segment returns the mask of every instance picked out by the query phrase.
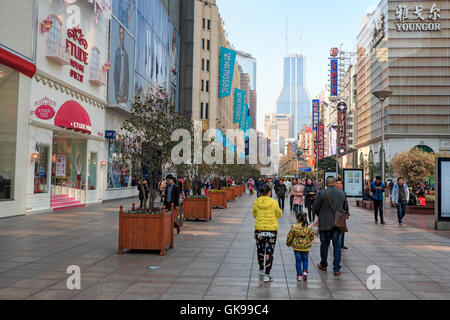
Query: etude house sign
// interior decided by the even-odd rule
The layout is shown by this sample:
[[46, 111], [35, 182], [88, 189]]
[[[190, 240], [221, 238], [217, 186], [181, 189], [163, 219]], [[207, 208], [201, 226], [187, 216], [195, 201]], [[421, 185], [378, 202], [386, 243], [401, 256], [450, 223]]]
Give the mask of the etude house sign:
[[441, 24], [437, 21], [441, 18], [440, 9], [435, 3], [430, 6], [418, 5], [409, 6], [405, 4], [397, 6], [395, 14], [397, 22], [395, 25], [397, 31], [400, 32], [435, 31], [441, 31]]
[[66, 48], [71, 57], [70, 61], [70, 65], [72, 68], [70, 71], [70, 76], [78, 81], [83, 82], [84, 76], [85, 68], [88, 64], [88, 52], [86, 51], [88, 48], [88, 43], [84, 36], [83, 31], [79, 28], [76, 27], [68, 30], [67, 35], [68, 39], [66, 39]]

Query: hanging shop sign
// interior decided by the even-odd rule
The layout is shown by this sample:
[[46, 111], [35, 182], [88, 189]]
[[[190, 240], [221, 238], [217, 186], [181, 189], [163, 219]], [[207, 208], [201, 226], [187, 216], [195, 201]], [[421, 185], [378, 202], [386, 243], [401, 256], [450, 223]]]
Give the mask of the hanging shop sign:
[[55, 116], [55, 112], [56, 102], [53, 101], [46, 97], [42, 99], [35, 102], [34, 106], [36, 107], [35, 111], [31, 113], [36, 114], [36, 117], [42, 120], [47, 120], [51, 119]]
[[236, 51], [229, 49], [225, 47], [220, 47], [220, 72], [219, 95], [220, 98], [230, 96], [233, 78], [235, 64], [236, 58]]
[[317, 144], [317, 155], [318, 153], [317, 159], [319, 160], [323, 158], [324, 158], [324, 135], [325, 127], [323, 123], [319, 123], [318, 125]]
[[337, 153], [341, 156], [343, 156], [347, 154], [347, 107], [346, 103], [342, 102], [337, 105], [337, 127], [338, 125], [337, 134]]
[[331, 97], [337, 98], [338, 94], [338, 60], [336, 59], [332, 59], [331, 62], [331, 70], [330, 89], [330, 93]]
[[246, 92], [244, 90], [236, 89], [235, 88], [234, 107], [234, 122], [236, 123], [240, 123], [241, 121], [242, 109], [244, 105], [245, 100], [245, 96]]
[[314, 100], [312, 101], [313, 105], [312, 120], [312, 127], [315, 131], [317, 129], [317, 125], [320, 119], [320, 100]]
[[66, 47], [67, 52], [71, 55], [70, 64], [71, 69], [70, 72], [70, 77], [74, 78], [80, 82], [84, 82], [84, 77], [85, 69], [88, 65], [88, 52], [86, 51], [88, 48], [88, 43], [81, 29], [77, 27], [69, 29], [67, 32]]
[[441, 31], [441, 25], [438, 21], [441, 16], [440, 9], [435, 3], [430, 7], [422, 5], [417, 5], [409, 6], [405, 4], [402, 4], [397, 6], [395, 14], [397, 21], [395, 25], [397, 32], [427, 32], [431, 31], [432, 32]]

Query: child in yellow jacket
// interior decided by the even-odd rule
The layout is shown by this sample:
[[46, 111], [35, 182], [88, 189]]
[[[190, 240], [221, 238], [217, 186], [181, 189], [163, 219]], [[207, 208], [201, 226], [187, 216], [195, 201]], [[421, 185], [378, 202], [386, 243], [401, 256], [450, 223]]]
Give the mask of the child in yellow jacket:
[[314, 238], [314, 232], [312, 227], [308, 225], [306, 214], [302, 213], [302, 214], [297, 215], [297, 220], [298, 224], [292, 226], [290, 231], [287, 237], [286, 245], [293, 248], [296, 260], [297, 278], [298, 282], [302, 280], [307, 281], [308, 271], [308, 264], [309, 252], [313, 242]]

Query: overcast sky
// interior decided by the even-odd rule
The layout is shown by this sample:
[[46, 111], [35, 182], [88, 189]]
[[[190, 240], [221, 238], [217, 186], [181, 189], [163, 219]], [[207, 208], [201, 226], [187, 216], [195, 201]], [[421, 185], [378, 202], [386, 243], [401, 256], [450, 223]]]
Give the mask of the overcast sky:
[[366, 13], [373, 10], [380, 0], [217, 0], [220, 12], [224, 20], [229, 39], [236, 49], [250, 53], [257, 59], [258, 65], [257, 85], [258, 103], [258, 130], [263, 131], [264, 127], [264, 115], [274, 112], [275, 102], [282, 86], [282, 60], [286, 50], [286, 17], [288, 21], [288, 54], [300, 53], [300, 33], [302, 40], [302, 53], [306, 55], [306, 85], [312, 99], [327, 85], [329, 49], [343, 43], [343, 51], [354, 51], [356, 47], [356, 38], [360, 29], [360, 24]]

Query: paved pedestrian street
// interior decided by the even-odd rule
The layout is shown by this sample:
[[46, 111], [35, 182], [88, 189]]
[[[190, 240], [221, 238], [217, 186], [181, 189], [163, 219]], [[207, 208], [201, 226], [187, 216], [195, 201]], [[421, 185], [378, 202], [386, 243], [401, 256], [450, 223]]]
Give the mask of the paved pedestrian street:
[[[263, 283], [258, 274], [251, 208], [255, 198], [247, 195], [230, 204], [226, 210], [213, 210], [213, 219], [209, 222], [186, 221], [180, 235], [175, 235], [175, 248], [162, 257], [156, 252], [128, 252], [122, 255], [117, 255], [118, 233], [118, 208], [120, 204], [131, 205], [132, 200], [109, 202], [99, 207], [91, 207], [56, 213], [24, 216], [0, 220], [0, 299], [158, 299], [167, 300], [190, 299], [245, 299], [249, 300], [294, 299], [450, 299], [450, 240], [442, 235], [406, 225], [399, 227], [395, 220], [388, 218], [385, 226], [373, 224], [373, 212], [357, 208], [351, 203], [352, 218], [349, 223], [350, 232], [346, 236], [346, 245], [350, 248], [343, 251], [342, 275], [335, 278], [330, 267], [328, 272], [319, 271], [316, 266], [319, 261], [319, 240], [315, 240], [311, 251], [309, 278], [307, 282], [296, 281], [295, 260], [292, 250], [285, 246], [285, 240], [291, 224], [295, 223], [295, 217], [286, 210], [280, 222], [280, 231], [275, 251], [272, 283]], [[75, 264], [81, 268], [81, 290], [68, 290], [66, 268]], [[377, 265], [381, 270], [381, 290], [370, 290], [366, 287], [367, 267]], [[149, 266], [159, 266], [157, 270], [150, 270]]]

